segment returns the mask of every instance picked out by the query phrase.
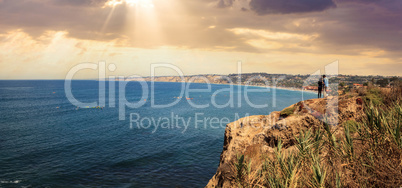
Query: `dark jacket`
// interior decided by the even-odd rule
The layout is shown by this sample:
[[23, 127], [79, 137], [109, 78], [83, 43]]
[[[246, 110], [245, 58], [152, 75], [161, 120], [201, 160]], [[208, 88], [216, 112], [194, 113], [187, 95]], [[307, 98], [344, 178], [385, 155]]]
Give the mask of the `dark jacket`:
[[323, 82], [321, 78], [318, 82], [318, 89], [322, 89], [323, 87]]

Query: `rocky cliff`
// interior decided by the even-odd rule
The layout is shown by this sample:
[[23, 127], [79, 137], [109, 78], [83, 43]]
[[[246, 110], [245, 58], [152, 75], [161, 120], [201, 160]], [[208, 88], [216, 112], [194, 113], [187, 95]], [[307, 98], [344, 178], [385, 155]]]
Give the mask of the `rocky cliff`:
[[243, 118], [229, 124], [226, 127], [224, 138], [223, 150], [220, 157], [220, 163], [216, 173], [209, 182], [207, 187], [236, 187], [234, 165], [237, 155], [246, 155], [251, 161], [251, 168], [253, 172], [260, 167], [264, 157], [272, 154], [276, 146], [279, 139], [281, 139], [285, 150], [290, 150], [294, 149], [295, 141], [295, 136], [302, 130], [320, 126], [324, 121], [334, 126], [339, 125], [350, 119], [359, 119], [362, 113], [362, 101], [361, 97], [348, 95], [340, 97], [330, 97], [323, 99], [315, 99], [303, 101], [290, 106], [282, 111], [273, 112], [269, 115], [252, 116]]

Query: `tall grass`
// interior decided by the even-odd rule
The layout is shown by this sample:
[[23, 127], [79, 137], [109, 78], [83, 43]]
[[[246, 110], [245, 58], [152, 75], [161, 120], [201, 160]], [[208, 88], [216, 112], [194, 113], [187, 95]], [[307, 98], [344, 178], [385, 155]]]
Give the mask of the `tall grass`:
[[298, 180], [297, 181], [298, 176], [300, 161], [296, 154], [290, 153], [287, 157], [282, 151], [282, 142], [280, 139], [274, 154], [274, 159], [268, 159], [263, 165], [263, 169], [261, 173], [263, 178], [266, 185], [270, 187], [296, 187]]
[[[299, 134], [294, 136], [296, 143], [293, 150], [284, 150], [280, 138], [274, 153], [271, 157], [267, 157], [258, 172], [253, 176], [241, 179], [239, 177], [239, 182], [247, 180], [248, 184], [239, 183], [239, 187], [251, 187], [255, 186], [260, 187], [402, 187], [402, 140], [401, 131], [402, 107], [400, 93], [394, 93], [391, 95], [386, 96], [380, 100], [377, 95], [366, 100], [364, 118], [358, 122], [351, 120], [341, 125], [334, 127], [324, 123], [316, 129], [301, 130]], [[237, 172], [238, 176], [243, 176], [246, 168], [251, 175], [250, 169], [240, 165]], [[389, 101], [387, 97], [394, 97]], [[255, 185], [251, 182], [259, 182]]]

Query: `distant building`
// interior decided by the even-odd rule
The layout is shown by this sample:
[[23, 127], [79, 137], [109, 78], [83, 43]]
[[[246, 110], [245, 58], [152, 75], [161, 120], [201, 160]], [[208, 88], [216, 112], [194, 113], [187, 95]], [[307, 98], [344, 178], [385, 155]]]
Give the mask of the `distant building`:
[[303, 86], [304, 91], [305, 90], [309, 90], [318, 91], [318, 87], [316, 86]]
[[355, 89], [363, 87], [363, 84], [360, 84], [354, 83], [353, 86], [354, 90]]

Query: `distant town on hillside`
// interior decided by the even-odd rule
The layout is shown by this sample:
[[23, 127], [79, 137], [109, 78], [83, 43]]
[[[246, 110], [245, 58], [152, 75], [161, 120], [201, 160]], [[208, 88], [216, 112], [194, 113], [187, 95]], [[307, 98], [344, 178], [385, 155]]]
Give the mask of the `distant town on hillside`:
[[[309, 90], [315, 90], [318, 80], [321, 75], [305, 75], [297, 74], [299, 75], [281, 74], [255, 73], [244, 73], [242, 74], [236, 74], [222, 75], [212, 74], [198, 75], [184, 76], [184, 80], [179, 76], [160, 76], [140, 78], [133, 77], [125, 80], [139, 80], [165, 82], [184, 82], [205, 83], [207, 82], [217, 84], [230, 84], [230, 83], [243, 85], [266, 86], [272, 86], [276, 85], [277, 87], [296, 88], [300, 89], [303, 88]], [[375, 86], [384, 87], [391, 87], [396, 82], [402, 81], [402, 77], [392, 76], [368, 75], [370, 76], [348, 75], [327, 75], [330, 83], [336, 83], [343, 88], [363, 87], [370, 84]]]

